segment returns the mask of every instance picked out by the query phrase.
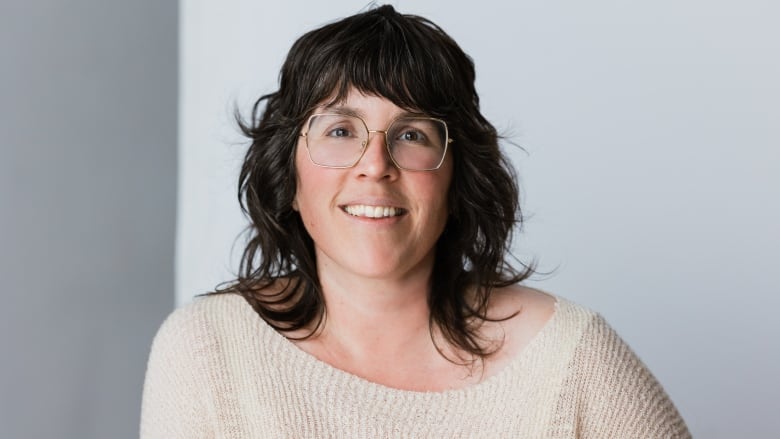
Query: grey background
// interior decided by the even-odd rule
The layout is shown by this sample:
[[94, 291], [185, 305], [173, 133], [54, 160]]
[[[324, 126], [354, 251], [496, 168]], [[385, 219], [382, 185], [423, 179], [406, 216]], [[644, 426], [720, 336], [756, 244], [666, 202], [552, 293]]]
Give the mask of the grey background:
[[149, 347], [156, 328], [173, 307], [177, 100], [177, 1], [70, 0], [3, 0], [0, 4], [0, 286], [0, 438], [137, 438], [143, 376]]

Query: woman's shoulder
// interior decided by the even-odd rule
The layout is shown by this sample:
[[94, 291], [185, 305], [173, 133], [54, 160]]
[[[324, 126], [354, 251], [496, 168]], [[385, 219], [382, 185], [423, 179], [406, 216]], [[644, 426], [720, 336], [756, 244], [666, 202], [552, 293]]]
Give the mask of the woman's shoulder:
[[547, 326], [562, 326], [574, 330], [581, 330], [590, 325], [606, 323], [601, 315], [587, 307], [580, 305], [561, 296], [523, 285], [513, 285], [495, 290], [491, 296], [488, 317], [498, 319], [512, 316], [504, 321], [504, 331], [525, 333], [526, 337], [532, 337]]
[[494, 318], [503, 316], [514, 315], [518, 316], [522, 315], [522, 320], [535, 320], [537, 325], [542, 325], [552, 317], [556, 310], [558, 303], [558, 297], [546, 292], [533, 288], [518, 284], [494, 289], [491, 294], [489, 310], [490, 316]]
[[224, 365], [230, 363], [225, 359], [244, 349], [232, 348], [236, 344], [225, 342], [238, 340], [244, 335], [235, 328], [240, 328], [243, 322], [252, 322], [247, 316], [253, 311], [242, 296], [231, 294], [217, 294], [196, 297], [190, 302], [172, 311], [160, 326], [153, 340], [148, 360], [144, 385], [141, 422], [141, 437], [198, 437], [213, 436], [216, 402], [223, 400], [220, 393], [229, 385], [230, 375]]
[[510, 311], [517, 313], [503, 324], [509, 347], [517, 350], [517, 341], [520, 340], [520, 349], [534, 341], [537, 354], [554, 356], [568, 365], [582, 380], [584, 375], [599, 375], [601, 380], [608, 371], [617, 372], [644, 369], [643, 373], [649, 374], [646, 367], [632, 349], [600, 313], [561, 296], [522, 286], [514, 286], [497, 292], [496, 302], [501, 304], [503, 313]]
[[225, 332], [229, 327], [244, 326], [256, 323], [257, 316], [244, 298], [237, 294], [225, 293], [196, 296], [192, 301], [173, 310], [160, 325], [153, 342], [153, 348], [162, 344], [166, 346], [188, 344], [191, 350], [193, 344], [201, 345], [208, 344], [221, 332]]
[[205, 324], [223, 315], [229, 315], [233, 313], [238, 309], [249, 307], [245, 299], [238, 294], [230, 293], [220, 293], [218, 294], [211, 293], [197, 296], [196, 296], [189, 302], [178, 307], [171, 312], [164, 321], [163, 326], [186, 326], [194, 324]]
[[497, 357], [509, 359], [518, 357], [531, 345], [535, 354], [554, 352], [562, 361], [572, 358], [576, 351], [587, 350], [595, 346], [613, 343], [618, 336], [602, 315], [588, 307], [581, 305], [562, 296], [522, 285], [515, 285], [494, 290], [491, 296], [488, 317], [498, 321], [486, 323], [484, 335], [502, 342]]

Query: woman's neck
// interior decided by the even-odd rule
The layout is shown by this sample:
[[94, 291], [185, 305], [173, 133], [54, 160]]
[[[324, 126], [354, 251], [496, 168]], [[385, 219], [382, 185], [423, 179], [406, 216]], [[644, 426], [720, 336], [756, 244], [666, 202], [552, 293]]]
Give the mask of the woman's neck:
[[370, 278], [339, 270], [320, 270], [320, 281], [326, 305], [326, 322], [315, 337], [343, 354], [358, 360], [367, 356], [387, 356], [398, 355], [403, 351], [408, 352], [411, 347], [430, 344], [429, 313], [428, 299], [432, 267], [419, 268], [402, 276]]

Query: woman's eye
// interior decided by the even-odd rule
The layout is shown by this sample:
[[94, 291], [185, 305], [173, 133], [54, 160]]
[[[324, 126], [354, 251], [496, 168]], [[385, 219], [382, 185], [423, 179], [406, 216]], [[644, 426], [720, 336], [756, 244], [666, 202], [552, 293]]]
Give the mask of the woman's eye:
[[347, 129], [342, 127], [338, 127], [331, 130], [328, 135], [332, 137], [349, 137], [351, 132]]
[[425, 137], [421, 132], [412, 130], [408, 130], [401, 133], [399, 137], [399, 140], [411, 142], [420, 142], [424, 141]]

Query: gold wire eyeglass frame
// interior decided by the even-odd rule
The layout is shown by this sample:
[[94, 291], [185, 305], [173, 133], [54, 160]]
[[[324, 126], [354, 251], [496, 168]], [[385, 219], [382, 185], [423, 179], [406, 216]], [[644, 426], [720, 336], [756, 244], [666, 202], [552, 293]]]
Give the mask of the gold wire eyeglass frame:
[[[346, 169], [351, 168], [357, 165], [364, 155], [370, 138], [369, 137], [371, 133], [380, 133], [384, 134], [386, 149], [391, 160], [397, 168], [408, 171], [431, 171], [439, 169], [443, 163], [446, 156], [449, 144], [453, 142], [453, 138], [449, 138], [448, 127], [445, 121], [438, 118], [423, 116], [410, 116], [406, 115], [397, 117], [390, 122], [385, 130], [370, 130], [365, 122], [361, 117], [352, 114], [330, 113], [315, 113], [308, 118], [305, 124], [306, 132], [300, 134], [300, 137], [304, 137], [306, 140], [307, 153], [311, 162], [315, 165], [323, 168], [342, 169]], [[310, 149], [308, 133], [312, 119], [319, 116], [344, 116], [353, 117], [360, 121], [368, 134], [367, 138], [362, 141], [361, 150], [360, 154], [352, 164], [341, 166], [326, 165], [318, 163], [312, 158]], [[390, 143], [387, 135], [389, 130], [398, 119], [415, 119], [430, 120], [440, 122], [444, 127], [445, 140], [441, 159], [435, 167], [416, 169], [404, 167], [398, 164], [391, 151]]]

